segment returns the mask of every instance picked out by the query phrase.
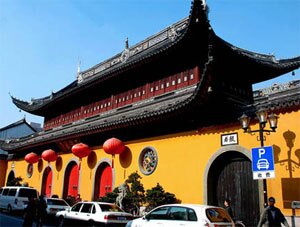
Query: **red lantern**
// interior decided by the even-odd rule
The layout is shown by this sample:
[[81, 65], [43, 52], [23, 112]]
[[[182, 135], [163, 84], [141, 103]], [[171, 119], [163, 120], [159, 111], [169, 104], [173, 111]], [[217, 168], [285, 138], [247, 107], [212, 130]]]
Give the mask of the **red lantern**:
[[32, 152], [30, 153], [28, 153], [25, 157], [26, 162], [30, 163], [31, 164], [37, 163], [39, 160], [39, 158], [37, 154]]
[[50, 149], [47, 149], [49, 150], [45, 150], [42, 154], [42, 157], [44, 160], [49, 162], [56, 161], [56, 160], [58, 156], [54, 150]]
[[85, 157], [89, 155], [91, 152], [91, 151], [88, 145], [81, 143], [79, 143], [72, 146], [72, 153], [76, 156], [80, 158], [80, 159]]
[[81, 166], [81, 159], [87, 156], [91, 153], [91, 151], [88, 145], [82, 143], [78, 143], [78, 144], [73, 145], [71, 151], [72, 149], [72, 153], [76, 156], [79, 157], [80, 161], [79, 166], [79, 170]]
[[121, 154], [125, 149], [125, 147], [122, 141], [116, 138], [110, 138], [104, 142], [103, 147], [104, 151], [108, 154], [111, 154], [112, 156], [112, 168], [114, 168], [114, 156], [117, 154]]

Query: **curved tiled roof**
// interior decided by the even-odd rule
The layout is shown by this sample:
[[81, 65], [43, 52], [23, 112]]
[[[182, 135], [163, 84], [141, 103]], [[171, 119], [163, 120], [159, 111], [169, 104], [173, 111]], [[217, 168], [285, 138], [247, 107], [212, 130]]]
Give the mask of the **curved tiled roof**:
[[[287, 60], [277, 60], [271, 55], [265, 55], [252, 52], [238, 48], [226, 42], [215, 35], [208, 22], [205, 8], [202, 4], [202, 0], [194, 0], [192, 7], [191, 12], [188, 18], [181, 21], [125, 51], [137, 51], [129, 57], [121, 53], [112, 58], [81, 73], [78, 79], [63, 89], [44, 98], [34, 100], [30, 103], [18, 100], [12, 97], [14, 103], [20, 108], [28, 112], [36, 113], [39, 109], [46, 108], [51, 103], [63, 101], [66, 97], [70, 97], [75, 93], [94, 86], [119, 75], [134, 67], [145, 64], [155, 58], [162, 55], [168, 55], [168, 51], [174, 50], [181, 45], [186, 45], [190, 42], [199, 41], [199, 37], [205, 35], [206, 37], [201, 39], [204, 49], [207, 53], [202, 54], [203, 61], [199, 66], [201, 70], [200, 82], [196, 86], [190, 87], [158, 97], [146, 102], [127, 106], [62, 126], [53, 129], [38, 133], [29, 137], [19, 139], [18, 141], [12, 141], [2, 144], [2, 148], [9, 151], [25, 150], [31, 148], [67, 140], [128, 127], [155, 122], [184, 115], [189, 110], [199, 110], [204, 109], [210, 97], [209, 89], [213, 79], [210, 73], [218, 60], [218, 58], [226, 60], [225, 55], [229, 55], [239, 59], [245, 64], [255, 64], [259, 70], [269, 70], [269, 75], [265, 76], [264, 78], [276, 75], [286, 71], [290, 71], [300, 67], [300, 59], [296, 58]], [[146, 42], [149, 44], [150, 40], [153, 45], [147, 49], [136, 50]], [[292, 99], [285, 99], [286, 105], [295, 105]], [[248, 80], [253, 82], [263, 78], [254, 77]], [[299, 102], [300, 99], [299, 94], [295, 96], [295, 102]], [[279, 99], [277, 104], [273, 101], [273, 105], [281, 106]], [[108, 64], [109, 62], [109, 67], [105, 68], [101, 68]], [[264, 102], [267, 106], [270, 100], [269, 100]], [[249, 77], [254, 75], [249, 73]], [[172, 33], [175, 29], [176, 33]]]
[[[12, 101], [18, 108], [31, 113], [44, 116], [42, 109], [47, 107], [47, 105], [57, 102], [61, 102], [66, 98], [71, 96], [76, 93], [89, 88], [118, 75], [138, 65], [145, 64], [152, 59], [160, 55], [167, 54], [170, 49], [175, 48], [186, 39], [196, 35], [200, 24], [205, 28], [211, 29], [206, 14], [206, 9], [201, 0], [194, 0], [192, 4], [191, 11], [189, 17], [178, 22], [158, 33], [129, 48], [126, 47], [124, 51], [107, 60], [84, 71], [78, 75], [78, 79], [59, 91], [43, 98], [37, 99], [33, 99], [29, 102], [20, 100], [12, 96]], [[221, 39], [212, 32], [209, 38], [214, 39], [213, 44], [215, 49], [214, 53], [218, 55], [222, 59], [228, 59], [228, 55], [232, 56], [248, 64], [248, 70], [253, 69], [253, 63], [256, 67], [255, 70], [263, 73], [249, 73], [248, 77], [249, 83], [255, 83], [275, 77], [296, 69], [300, 67], [300, 57], [289, 59], [277, 60], [274, 55], [260, 54], [239, 48]], [[200, 42], [196, 39], [191, 39], [195, 42]], [[203, 36], [208, 35], [204, 31]]]

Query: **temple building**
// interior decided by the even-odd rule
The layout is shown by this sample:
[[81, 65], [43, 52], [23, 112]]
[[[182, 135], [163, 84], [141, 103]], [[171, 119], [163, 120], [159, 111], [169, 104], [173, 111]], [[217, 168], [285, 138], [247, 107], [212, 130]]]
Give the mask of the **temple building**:
[[[276, 204], [283, 212], [285, 216], [300, 215], [300, 210], [291, 210], [291, 201], [300, 200], [300, 87], [300, 80], [253, 92], [252, 85], [297, 70], [300, 65], [300, 57], [279, 60], [272, 55], [255, 53], [232, 45], [216, 35], [207, 18], [207, 6], [200, 0], [193, 0], [189, 16], [173, 24], [156, 34], [132, 46], [127, 42], [122, 52], [84, 71], [78, 72], [77, 79], [62, 89], [44, 98], [33, 99], [29, 102], [12, 97], [13, 103], [22, 110], [32, 114], [44, 117], [44, 130], [27, 137], [8, 140], [1, 144], [1, 148], [9, 153], [7, 161], [6, 178], [12, 173], [16, 176], [20, 176], [30, 185], [48, 196], [56, 194], [62, 197], [79, 193], [84, 200], [95, 200], [122, 184], [130, 174], [137, 171], [146, 190], [159, 183], [167, 191], [173, 193], [184, 203], [196, 203], [222, 206], [225, 198], [231, 198], [236, 218], [245, 222], [247, 226], [256, 225], [267, 195], [276, 197]], [[258, 175], [253, 180], [252, 161], [252, 149], [261, 146], [273, 146], [275, 174]], [[264, 126], [266, 131], [270, 126], [264, 121], [262, 125], [255, 117], [255, 113], [264, 109], [273, 120], [278, 120], [278, 125], [271, 124], [271, 130], [259, 137], [259, 132], [246, 133]], [[109, 139], [112, 145], [123, 143], [125, 150], [106, 152], [104, 145]], [[242, 128], [238, 119], [246, 115], [252, 118], [249, 126]], [[82, 154], [75, 153], [72, 146], [85, 144], [92, 152], [84, 153], [86, 147], [81, 147]], [[25, 158], [30, 152], [36, 155], [32, 162]]]

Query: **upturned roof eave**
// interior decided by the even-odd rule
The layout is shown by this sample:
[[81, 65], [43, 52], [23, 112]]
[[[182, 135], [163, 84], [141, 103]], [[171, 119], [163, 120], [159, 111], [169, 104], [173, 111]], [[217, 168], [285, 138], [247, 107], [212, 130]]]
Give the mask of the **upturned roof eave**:
[[[173, 48], [184, 40], [189, 33], [193, 26], [191, 25], [196, 24], [199, 26], [199, 22], [204, 24], [204, 26], [209, 26], [208, 21], [206, 15], [205, 7], [201, 0], [194, 0], [191, 9], [190, 14], [187, 20], [187, 27], [184, 29], [183, 34], [173, 40], [168, 39], [163, 46], [162, 43], [157, 43], [162, 47], [158, 48], [154, 45], [153, 47], [154, 51], [146, 51], [146, 55], [141, 53], [134, 59], [130, 59], [123, 64], [112, 67], [100, 73], [97, 73], [92, 77], [80, 83], [76, 80], [64, 88], [57, 92], [43, 98], [37, 99], [32, 99], [31, 102], [20, 100], [14, 97], [11, 97], [14, 104], [19, 108], [29, 113], [37, 115], [44, 116], [44, 110], [49, 104], [57, 102], [64, 99], [69, 96], [71, 96], [76, 92], [87, 89], [91, 86], [94, 86], [100, 82], [109, 79], [110, 77], [118, 75], [127, 71], [139, 64], [144, 64], [150, 61], [151, 59], [164, 54], [171, 48]], [[174, 24], [177, 24], [186, 20], [184, 19]], [[96, 68], [99, 64], [91, 68]], [[83, 72], [85, 73], [89, 71], [89, 69]], [[132, 46], [134, 47], [139, 44]]]
[[[251, 51], [235, 46], [227, 42], [215, 34], [213, 44], [217, 46], [217, 50], [219, 57], [226, 60], [226, 56], [229, 52], [232, 58], [239, 59], [240, 62], [244, 62], [249, 68], [243, 67], [243, 76], [248, 82], [252, 84], [275, 78], [276, 77], [292, 71], [298, 69], [300, 66], [300, 56], [292, 58], [286, 59], [277, 59], [275, 55], [271, 54], [264, 54]], [[230, 68], [237, 68], [232, 65], [236, 62], [227, 62], [226, 64], [230, 65], [231, 64]], [[257, 71], [257, 73], [253, 72], [254, 65]], [[238, 67], [237, 70], [240, 75], [240, 70]]]

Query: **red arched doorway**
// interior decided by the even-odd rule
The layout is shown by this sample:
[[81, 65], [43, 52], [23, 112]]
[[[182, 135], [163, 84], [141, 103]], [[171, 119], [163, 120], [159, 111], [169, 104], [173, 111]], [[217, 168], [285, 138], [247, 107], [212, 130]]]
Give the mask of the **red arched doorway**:
[[43, 175], [42, 181], [42, 185], [41, 194], [46, 196], [47, 197], [51, 197], [52, 189], [52, 170], [49, 166], [45, 168]]
[[63, 198], [66, 198], [68, 195], [76, 197], [78, 193], [79, 181], [79, 168], [78, 164], [74, 161], [71, 161], [68, 165], [65, 171], [64, 183], [63, 188]]
[[99, 199], [97, 198], [101, 197], [105, 196], [107, 192], [112, 192], [112, 167], [106, 162], [102, 162], [98, 167], [95, 175], [94, 194], [94, 200]]

